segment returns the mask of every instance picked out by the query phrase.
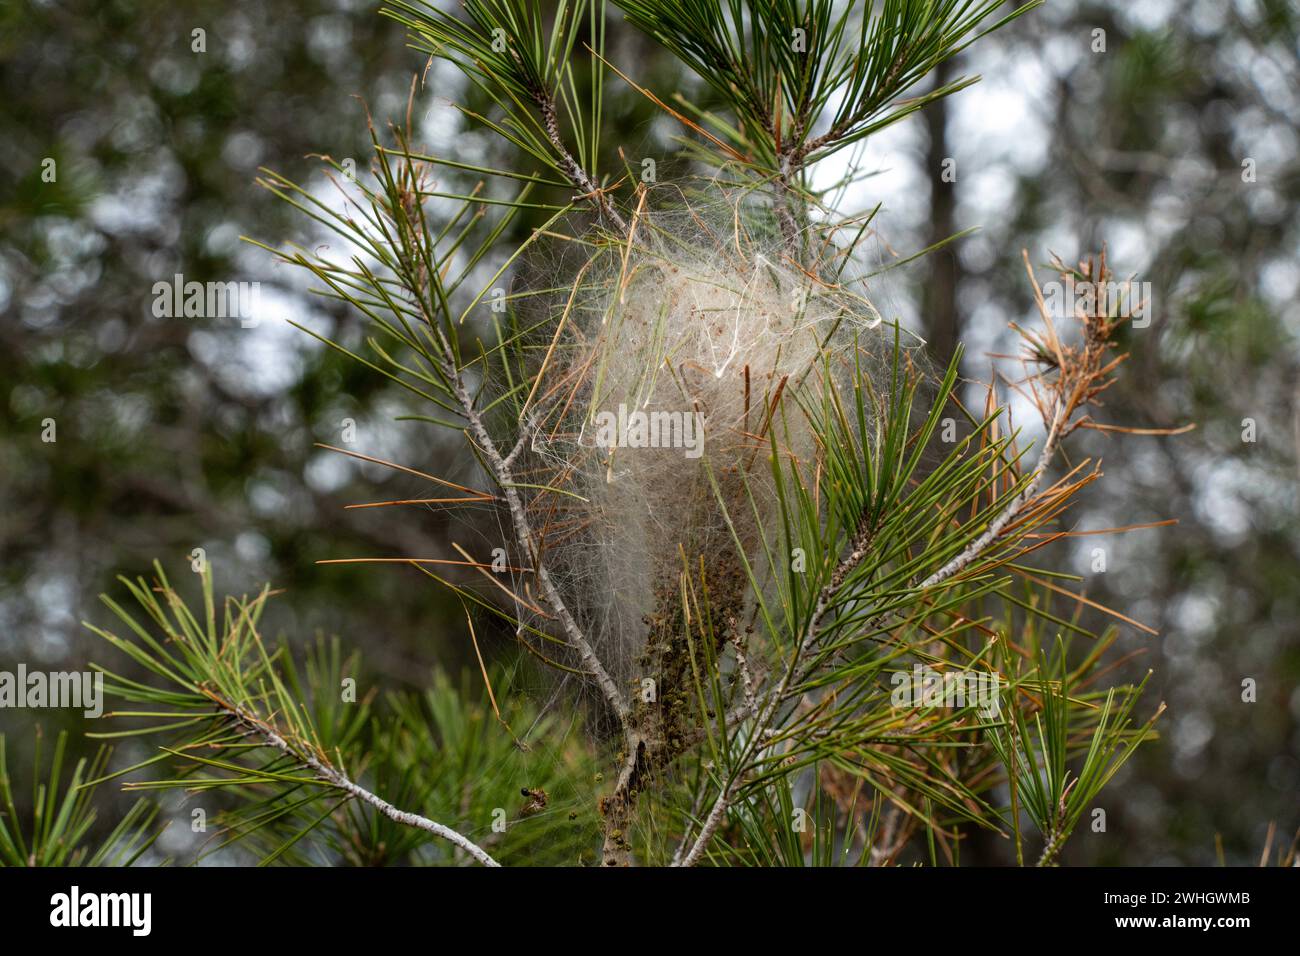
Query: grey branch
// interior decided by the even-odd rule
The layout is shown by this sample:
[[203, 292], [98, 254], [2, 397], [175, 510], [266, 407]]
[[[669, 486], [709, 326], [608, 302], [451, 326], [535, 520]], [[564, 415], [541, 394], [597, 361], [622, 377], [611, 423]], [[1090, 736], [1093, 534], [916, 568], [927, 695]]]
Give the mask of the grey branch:
[[517, 445], [508, 458], [502, 456], [483, 423], [482, 418], [455, 364], [450, 347], [441, 331], [435, 328], [446, 357], [443, 371], [452, 387], [472, 437], [479, 447], [505, 497], [519, 545], [532, 561], [536, 577], [546, 601], [559, 620], [567, 641], [576, 652], [582, 664], [598, 683], [605, 697], [624, 725], [629, 713], [629, 705], [572, 616], [541, 560], [541, 553], [515, 484], [511, 464], [521, 445]]
[[295, 746], [266, 724], [226, 701], [217, 700], [218, 704], [246, 729], [248, 733], [255, 735], [296, 762], [310, 769], [321, 782], [368, 804], [396, 823], [424, 830], [448, 841], [465, 851], [485, 866], [493, 867], [501, 866], [485, 850], [455, 830], [421, 815], [400, 810], [378, 796], [357, 784], [340, 771], [326, 764], [304, 747]]
[[601, 215], [607, 218], [625, 235], [629, 232], [627, 224], [600, 187], [570, 153], [561, 136], [554, 100], [548, 93], [538, 91], [535, 95], [541, 113], [547, 137], [559, 160], [561, 168], [566, 176], [596, 208]]

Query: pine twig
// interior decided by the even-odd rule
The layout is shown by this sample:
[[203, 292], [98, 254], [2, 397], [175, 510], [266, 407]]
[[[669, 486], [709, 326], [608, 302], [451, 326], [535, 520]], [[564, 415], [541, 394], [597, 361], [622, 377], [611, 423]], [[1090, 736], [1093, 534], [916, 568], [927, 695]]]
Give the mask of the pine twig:
[[511, 451], [510, 460], [501, 455], [483, 423], [481, 415], [452, 358], [450, 347], [441, 330], [435, 328], [444, 354], [443, 371], [451, 386], [474, 439], [502, 489], [519, 545], [532, 560], [535, 574], [545, 599], [558, 619], [568, 642], [578, 655], [583, 665], [597, 681], [604, 695], [622, 723], [626, 724], [629, 711], [628, 703], [577, 624], [541, 560], [541, 553], [515, 484], [511, 465], [515, 452]]
[[250, 734], [258, 737], [268, 745], [280, 751], [296, 762], [311, 770], [322, 783], [344, 792], [369, 805], [394, 822], [426, 831], [448, 841], [468, 853], [484, 866], [499, 867], [499, 863], [482, 848], [457, 831], [419, 814], [401, 810], [353, 781], [342, 772], [327, 764], [305, 747], [296, 746], [267, 724], [233, 704], [209, 692], [208, 696]]
[[560, 133], [557, 113], [553, 98], [542, 90], [534, 94], [539, 107], [547, 137], [559, 160], [563, 172], [581, 193], [582, 197], [589, 200], [596, 206], [598, 213], [610, 220], [622, 234], [628, 235], [628, 225], [600, 187], [569, 151]]

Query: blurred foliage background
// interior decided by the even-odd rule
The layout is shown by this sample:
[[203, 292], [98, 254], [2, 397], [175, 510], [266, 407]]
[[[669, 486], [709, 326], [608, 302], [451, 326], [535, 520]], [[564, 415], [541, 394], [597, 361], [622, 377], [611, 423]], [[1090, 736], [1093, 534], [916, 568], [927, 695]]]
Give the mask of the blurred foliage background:
[[[3, 2], [0, 8], [0, 669], [78, 669], [101, 655], [79, 622], [105, 619], [95, 595], [159, 557], [176, 576], [203, 547], [222, 591], [253, 592], [266, 580], [285, 592], [271, 605], [269, 629], [306, 642], [319, 632], [339, 635], [376, 688], [425, 689], [434, 670], [478, 672], [462, 609], [413, 569], [317, 564], [323, 558], [400, 555], [455, 559], [452, 543], [475, 535], [436, 510], [344, 509], [344, 504], [414, 496], [420, 480], [322, 450], [356, 424], [351, 449], [451, 477], [473, 473], [427, 425], [397, 420], [411, 405], [382, 379], [286, 325], [290, 317], [345, 343], [360, 335], [355, 317], [311, 296], [242, 235], [272, 243], [321, 241], [309, 224], [252, 182], [260, 165], [308, 182], [319, 166], [312, 152], [367, 162], [366, 117], [404, 119], [412, 80], [426, 65], [372, 0]], [[1105, 241], [1115, 270], [1153, 283], [1152, 324], [1127, 332], [1132, 359], [1106, 404], [1110, 421], [1141, 428], [1196, 422], [1195, 432], [1172, 439], [1088, 433], [1086, 453], [1102, 457], [1106, 473], [1072, 517], [1081, 529], [1177, 518], [1177, 525], [1085, 542], [1057, 563], [1085, 577], [1088, 595], [1160, 630], [1159, 638], [1125, 633], [1131, 673], [1155, 669], [1150, 698], [1169, 702], [1159, 741], [1144, 748], [1104, 795], [1109, 829], [1073, 840], [1067, 864], [1215, 863], [1258, 861], [1271, 822], [1287, 844], [1300, 823], [1300, 510], [1296, 495], [1300, 438], [1300, 12], [1288, 0], [1052, 2], [976, 45], [937, 80], [979, 72], [984, 81], [865, 144], [858, 206], [884, 205], [877, 222], [882, 259], [901, 258], [970, 226], [979, 231], [889, 274], [876, 304], [926, 335], [941, 362], [960, 340], [972, 380], [1013, 344], [1006, 325], [1031, 311], [1019, 250], [1042, 262], [1052, 250], [1069, 260]], [[446, 105], [447, 96], [475, 109], [475, 94], [446, 70], [430, 68], [412, 103], [419, 145], [470, 162], [509, 162], [506, 146]], [[637, 92], [617, 83], [607, 93], [608, 159], [656, 157], [662, 181], [678, 166], [678, 126]], [[261, 320], [155, 318], [152, 287], [180, 272], [188, 280], [261, 282]], [[710, 93], [612, 15], [611, 59], [664, 99], [685, 88], [706, 105]], [[46, 735], [81, 725], [71, 711], [0, 711], [13, 765], [20, 768], [38, 722]], [[978, 839], [963, 861], [1007, 862], [1006, 842]], [[481, 627], [484, 654], [509, 657], [513, 642]], [[1245, 678], [1257, 683], [1257, 702], [1242, 702]], [[46, 419], [54, 419], [58, 441], [42, 441]], [[1098, 573], [1092, 542], [1107, 551]]]

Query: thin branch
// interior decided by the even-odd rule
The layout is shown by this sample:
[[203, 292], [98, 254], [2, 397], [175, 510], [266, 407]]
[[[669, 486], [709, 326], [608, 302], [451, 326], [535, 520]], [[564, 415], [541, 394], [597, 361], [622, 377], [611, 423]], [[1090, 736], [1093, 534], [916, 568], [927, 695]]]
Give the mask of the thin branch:
[[542, 90], [533, 93], [540, 109], [547, 137], [556, 153], [564, 173], [580, 191], [583, 197], [591, 201], [602, 216], [608, 218], [625, 236], [628, 232], [627, 223], [609, 200], [604, 191], [570, 153], [560, 133], [557, 112], [553, 98]]
[[685, 856], [678, 861], [675, 856], [673, 866], [691, 867], [696, 864], [720, 823], [734, 795], [735, 781], [724, 786], [703, 824], [697, 838]]
[[477, 844], [451, 828], [418, 814], [400, 810], [350, 779], [346, 775], [325, 763], [305, 748], [295, 746], [261, 720], [245, 712], [233, 704], [209, 693], [214, 702], [251, 733], [259, 737], [268, 744], [309, 769], [324, 783], [366, 803], [394, 822], [426, 831], [446, 840], [468, 853], [485, 866], [500, 867], [499, 863]]
[[993, 543], [1013, 520], [1020, 515], [1036, 494], [1042, 478], [1058, 447], [1064, 422], [1062, 418], [1063, 406], [1059, 406], [1032, 476], [1012, 502], [991, 522], [988, 528], [959, 554], [920, 583], [919, 590], [927, 590], [959, 573]]
[[610, 705], [623, 723], [627, 721], [629, 705], [572, 616], [541, 560], [541, 553], [517, 489], [511, 466], [517, 447], [508, 459], [502, 456], [484, 426], [481, 415], [456, 366], [449, 346], [441, 330], [434, 326], [444, 352], [443, 369], [469, 426], [470, 433], [492, 471], [505, 497], [519, 545], [532, 558], [536, 576], [544, 597], [559, 620], [569, 644], [577, 653], [583, 665], [596, 680]]
[[[435, 337], [441, 354], [433, 356], [468, 425], [471, 438], [477, 445], [504, 495], [519, 546], [532, 559], [535, 575], [546, 601], [559, 620], [568, 642], [578, 655], [582, 664], [595, 679], [624, 727], [628, 724], [629, 706], [568, 609], [541, 560], [541, 550], [527, 517], [513, 474], [513, 465], [532, 431], [525, 425], [511, 450], [503, 456], [488, 432], [472, 395], [465, 383], [449, 340], [426, 303], [425, 292], [429, 277], [417, 269], [399, 276], [421, 310], [426, 324]], [[553, 126], [554, 111], [552, 106], [549, 126]], [[412, 245], [420, 240], [412, 235]]]

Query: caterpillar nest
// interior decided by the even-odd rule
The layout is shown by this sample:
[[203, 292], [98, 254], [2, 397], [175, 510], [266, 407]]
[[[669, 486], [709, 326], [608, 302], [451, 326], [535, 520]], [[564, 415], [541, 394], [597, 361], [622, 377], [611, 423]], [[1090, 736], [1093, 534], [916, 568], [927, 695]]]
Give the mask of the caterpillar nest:
[[842, 295], [784, 262], [780, 251], [760, 251], [736, 234], [721, 239], [704, 227], [684, 238], [683, 220], [655, 214], [642, 217], [634, 244], [599, 247], [589, 258], [548, 269], [567, 277], [543, 299], [546, 340], [536, 343], [543, 360], [528, 422], [534, 431], [527, 458], [528, 482], [569, 493], [538, 492], [530, 503], [535, 527], [544, 527], [544, 558], [570, 609], [615, 679], [638, 694], [648, 685], [661, 704], [666, 736], [681, 730], [694, 697], [683, 607], [683, 574], [709, 615], [719, 639], [747, 627], [755, 602], [745, 565], [762, 579], [768, 565], [762, 542], [781, 547], [771, 455], [811, 462], [816, 450], [813, 430], [800, 405], [828, 385], [841, 388], [878, 352], [880, 316], [863, 299]]

